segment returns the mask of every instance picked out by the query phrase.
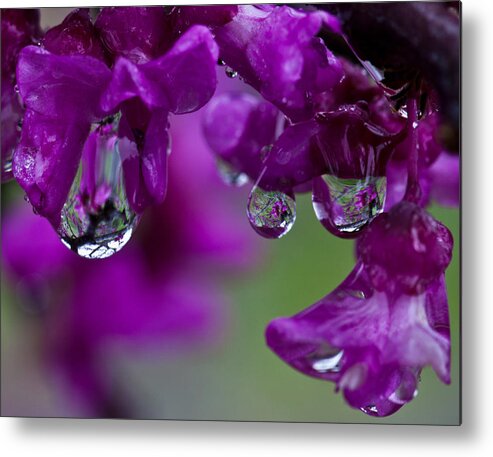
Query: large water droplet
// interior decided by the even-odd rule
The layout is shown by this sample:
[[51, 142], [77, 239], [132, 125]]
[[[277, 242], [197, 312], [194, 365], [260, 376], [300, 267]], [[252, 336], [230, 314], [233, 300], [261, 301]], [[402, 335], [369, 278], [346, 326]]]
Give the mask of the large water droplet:
[[383, 212], [386, 192], [386, 177], [367, 177], [363, 179], [341, 179], [329, 174], [323, 177], [326, 188], [320, 190], [321, 180], [317, 181], [317, 190], [314, 185], [313, 204], [314, 210], [319, 221], [331, 231], [345, 235], [355, 234], [370, 223], [377, 215]]
[[238, 171], [231, 165], [227, 162], [218, 157], [216, 160], [216, 164], [219, 175], [224, 183], [231, 186], [236, 187], [240, 187], [246, 184], [249, 180], [248, 176], [244, 173]]
[[70, 249], [82, 257], [93, 259], [99, 259], [108, 257], [119, 251], [130, 239], [139, 219], [130, 207], [126, 196], [122, 168], [122, 163], [118, 149], [118, 138], [116, 132], [117, 122], [105, 125], [99, 125], [91, 134], [85, 146], [79, 169], [61, 213], [61, 222], [57, 231], [63, 243]]
[[280, 191], [266, 191], [255, 185], [250, 194], [247, 207], [247, 213], [250, 223], [256, 232], [267, 238], [279, 238], [287, 234], [294, 224], [296, 217], [296, 204], [294, 198]]
[[312, 364], [312, 368], [316, 371], [320, 373], [336, 373], [340, 372], [341, 368], [341, 362], [345, 351], [333, 347], [325, 343], [323, 343], [317, 351], [313, 354], [310, 357]]

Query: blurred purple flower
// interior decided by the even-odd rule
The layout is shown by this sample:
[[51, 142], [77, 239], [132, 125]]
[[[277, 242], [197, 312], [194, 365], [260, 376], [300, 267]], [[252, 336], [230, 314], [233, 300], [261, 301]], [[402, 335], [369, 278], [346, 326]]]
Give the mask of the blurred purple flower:
[[[65, 248], [44, 218], [33, 215], [26, 204], [13, 207], [4, 214], [2, 236], [5, 269], [12, 284], [16, 284], [20, 300], [28, 298], [34, 310], [43, 311], [46, 337], [45, 348], [50, 366], [62, 375], [64, 389], [68, 389], [81, 409], [73, 414], [87, 416], [131, 416], [125, 405], [115, 403], [102, 359], [105, 349], [118, 343], [140, 348], [167, 348], [172, 351], [218, 341], [224, 335], [227, 312], [226, 300], [221, 291], [219, 273], [249, 267], [255, 259], [255, 237], [234, 213], [235, 203], [239, 195], [224, 194], [214, 161], [204, 151], [206, 147], [201, 137], [200, 113], [177, 119], [171, 128], [175, 152], [170, 159], [173, 163], [169, 178], [172, 185], [165, 203], [149, 210], [143, 218], [141, 228], [134, 243], [110, 259], [92, 262], [73, 255]], [[195, 171], [188, 166], [192, 160], [197, 166]], [[205, 188], [209, 198], [202, 199]]]

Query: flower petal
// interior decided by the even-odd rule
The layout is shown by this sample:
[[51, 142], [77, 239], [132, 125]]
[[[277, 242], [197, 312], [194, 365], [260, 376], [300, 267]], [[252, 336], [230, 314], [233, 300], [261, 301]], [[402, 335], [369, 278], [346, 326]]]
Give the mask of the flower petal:
[[90, 56], [61, 56], [52, 54], [47, 51], [36, 46], [28, 46], [21, 51], [17, 68], [17, 80], [21, 96], [26, 108], [53, 119], [63, 119], [64, 123], [90, 121], [104, 117], [104, 113], [99, 108], [99, 100], [102, 92], [111, 77], [111, 73], [104, 63]]
[[56, 228], [61, 209], [66, 200], [69, 191], [76, 174], [85, 140], [89, 132], [90, 124], [72, 123], [63, 123], [58, 120], [51, 119], [32, 111], [26, 111], [24, 118], [22, 137], [13, 157], [13, 173], [20, 186], [24, 189], [30, 202], [39, 214], [48, 218]]
[[216, 74], [216, 66], [218, 51], [209, 30], [203, 26], [193, 26], [178, 40], [170, 51], [161, 57], [142, 65], [137, 65], [124, 58], [119, 58], [115, 65], [112, 80], [102, 99], [102, 108], [107, 111], [112, 111], [122, 102], [133, 97], [139, 97], [149, 110], [161, 108], [176, 114], [180, 114], [194, 111], [202, 107], [210, 98], [213, 94], [217, 83]]
[[210, 147], [216, 155], [233, 166], [236, 171], [246, 173], [251, 179], [256, 180], [261, 170], [262, 160], [261, 149], [265, 146], [271, 146], [274, 140], [278, 111], [273, 105], [247, 93], [230, 93], [214, 97], [208, 105], [203, 117], [204, 135]]

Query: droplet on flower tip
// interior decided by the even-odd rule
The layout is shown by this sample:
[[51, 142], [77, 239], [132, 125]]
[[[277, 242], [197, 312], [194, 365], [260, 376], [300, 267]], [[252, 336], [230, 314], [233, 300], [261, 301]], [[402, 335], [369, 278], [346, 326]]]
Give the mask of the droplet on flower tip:
[[10, 154], [10, 157], [6, 158], [3, 163], [2, 175], [7, 176], [11, 174], [12, 172], [12, 157]]
[[139, 216], [131, 209], [126, 196], [121, 158], [118, 148], [118, 138], [116, 132], [117, 121], [112, 124], [103, 124], [99, 125], [88, 140], [94, 143], [85, 146], [79, 169], [61, 213], [61, 220], [57, 232], [63, 244], [83, 258], [96, 259], [107, 258], [119, 251], [130, 239], [139, 220]]
[[235, 168], [222, 159], [218, 157], [216, 160], [216, 164], [219, 175], [222, 181], [226, 184], [233, 187], [240, 187], [245, 185], [249, 180], [248, 176], [244, 173], [238, 171], [234, 169]]
[[255, 185], [252, 190], [248, 199], [247, 212], [248, 218], [251, 225], [256, 232], [262, 236], [273, 239], [280, 238], [288, 233], [294, 224], [296, 217], [296, 204], [294, 198], [280, 191], [266, 191]]
[[238, 74], [237, 72], [230, 67], [229, 66], [225, 68], [225, 73], [227, 77], [232, 78], [236, 78]]
[[313, 354], [309, 356], [312, 364], [312, 368], [316, 371], [320, 373], [336, 373], [340, 372], [341, 368], [341, 362], [344, 354], [344, 350], [340, 350], [329, 345], [327, 343], [323, 343], [317, 351]]
[[365, 407], [361, 407], [360, 410], [366, 414], [372, 416], [379, 416], [379, 412], [377, 407], [373, 404], [370, 404]]
[[367, 177], [363, 179], [342, 179], [332, 175], [324, 175], [323, 180], [327, 188], [320, 192], [314, 192], [312, 200], [314, 210], [318, 220], [326, 227], [330, 227], [335, 234], [347, 235], [356, 234], [369, 224], [376, 217], [383, 212], [386, 193], [386, 177]]

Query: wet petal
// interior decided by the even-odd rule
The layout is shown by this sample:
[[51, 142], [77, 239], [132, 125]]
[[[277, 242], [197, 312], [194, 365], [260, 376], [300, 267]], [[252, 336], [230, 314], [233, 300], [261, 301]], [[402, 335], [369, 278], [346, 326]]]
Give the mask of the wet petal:
[[13, 159], [13, 173], [19, 184], [25, 190], [30, 202], [40, 215], [47, 217], [57, 227], [60, 210], [64, 203], [77, 171], [84, 143], [89, 132], [90, 124], [68, 122], [64, 123], [57, 119], [52, 119], [32, 111], [26, 111], [21, 140], [15, 151]]
[[247, 93], [227, 93], [214, 97], [207, 106], [203, 119], [204, 135], [212, 151], [219, 157], [231, 165], [236, 171], [246, 173], [251, 179], [255, 180], [260, 172], [262, 161], [262, 155], [261, 151], [264, 146], [270, 147], [274, 140], [278, 111], [273, 105]]
[[410, 294], [419, 294], [431, 282], [442, 274], [452, 259], [453, 237], [446, 227], [417, 205], [403, 200], [388, 212], [379, 215], [359, 238], [357, 244], [357, 253], [360, 260], [367, 266], [372, 282], [378, 290], [403, 291]]
[[48, 30], [42, 42], [45, 49], [52, 53], [60, 55], [88, 55], [105, 62], [105, 55], [103, 47], [96, 30], [93, 25], [90, 18], [88, 9], [75, 9], [64, 19], [62, 23]]
[[[329, 16], [319, 11], [311, 12], [301, 12], [285, 6], [266, 11], [250, 5], [240, 5], [236, 16], [231, 22], [215, 31], [216, 39], [220, 47], [221, 58], [264, 96], [294, 121], [307, 120], [312, 114], [311, 94], [323, 89], [318, 85], [323, 81], [325, 90], [343, 77], [341, 65], [315, 36]], [[319, 79], [319, 72], [323, 72], [324, 77]]]
[[47, 117], [62, 119], [66, 122], [82, 122], [102, 118], [104, 114], [99, 107], [99, 100], [102, 92], [112, 74], [103, 62], [90, 56], [61, 56], [52, 54], [47, 51], [36, 46], [28, 46], [21, 51], [17, 68], [17, 80], [22, 100], [27, 108]]
[[139, 97], [149, 110], [160, 108], [179, 114], [195, 111], [204, 105], [214, 93], [217, 80], [216, 78], [217, 46], [214, 42], [211, 34], [207, 28], [202, 26], [194, 26], [187, 31], [175, 44], [171, 50], [161, 57], [142, 65], [137, 65], [124, 58], [119, 58], [115, 65], [112, 80], [102, 99], [102, 107], [107, 111], [114, 110], [120, 103], [133, 97]]
[[102, 9], [95, 23], [95, 27], [98, 31], [102, 41], [113, 56], [122, 56], [135, 63], [144, 63], [162, 54], [172, 44], [172, 26], [171, 19], [162, 6], [155, 7], [106, 7]]

